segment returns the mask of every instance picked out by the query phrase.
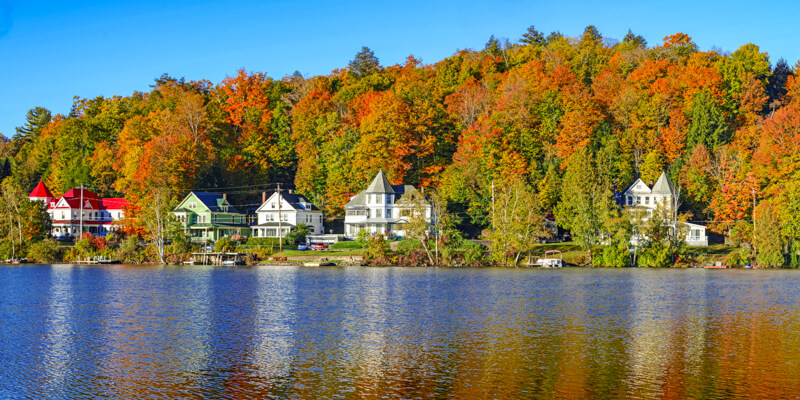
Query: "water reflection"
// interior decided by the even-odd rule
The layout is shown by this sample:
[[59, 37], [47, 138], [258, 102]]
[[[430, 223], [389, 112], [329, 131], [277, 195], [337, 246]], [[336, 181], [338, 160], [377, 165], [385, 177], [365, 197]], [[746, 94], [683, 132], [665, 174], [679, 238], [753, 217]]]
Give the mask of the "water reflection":
[[800, 273], [795, 271], [537, 270], [474, 269], [469, 270], [263, 267], [255, 269], [31, 266], [0, 268], [0, 371], [0, 398], [37, 397], [185, 398], [189, 397], [324, 398], [376, 397], [525, 398], [782, 398], [800, 394], [800, 314]]

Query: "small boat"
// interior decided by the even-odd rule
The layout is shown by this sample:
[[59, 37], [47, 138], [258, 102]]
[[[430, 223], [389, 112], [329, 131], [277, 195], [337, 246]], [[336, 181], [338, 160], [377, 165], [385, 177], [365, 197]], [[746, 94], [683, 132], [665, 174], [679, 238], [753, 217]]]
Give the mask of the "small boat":
[[303, 264], [306, 267], [318, 267], [331, 266], [335, 266], [336, 264], [332, 262], [327, 262], [324, 261], [320, 262], [307, 262]]
[[242, 260], [226, 260], [222, 262], [223, 267], [224, 266], [240, 266], [245, 265], [245, 262]]
[[565, 266], [565, 262], [563, 261], [562, 252], [559, 250], [549, 250], [544, 253], [544, 258], [536, 260], [535, 265], [546, 268], [560, 268]]

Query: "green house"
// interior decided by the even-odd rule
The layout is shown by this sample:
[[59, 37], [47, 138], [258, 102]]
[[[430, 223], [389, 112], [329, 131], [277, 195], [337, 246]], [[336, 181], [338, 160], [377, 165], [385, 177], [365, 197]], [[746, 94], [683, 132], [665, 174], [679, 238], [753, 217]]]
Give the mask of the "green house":
[[238, 211], [235, 207], [228, 202], [225, 195], [220, 193], [191, 192], [180, 203], [173, 212], [182, 224], [186, 232], [193, 242], [214, 242], [223, 237], [235, 239], [240, 236], [250, 236], [250, 230], [247, 215]]

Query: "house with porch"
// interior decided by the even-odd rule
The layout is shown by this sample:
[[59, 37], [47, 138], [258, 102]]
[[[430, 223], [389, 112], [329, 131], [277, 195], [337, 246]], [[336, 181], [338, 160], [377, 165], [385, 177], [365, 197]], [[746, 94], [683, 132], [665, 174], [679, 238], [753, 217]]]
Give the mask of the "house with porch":
[[221, 193], [195, 192], [190, 192], [178, 205], [172, 212], [179, 220], [187, 234], [193, 242], [214, 242], [224, 237], [235, 239], [241, 236], [246, 237], [250, 235], [250, 230], [246, 214], [240, 212], [228, 202], [226, 195]]
[[[432, 209], [430, 204], [413, 185], [391, 185], [381, 169], [366, 190], [365, 190], [352, 197], [345, 207], [345, 237], [352, 239], [357, 237], [359, 232], [364, 230], [371, 234], [381, 233], [388, 236], [405, 236], [406, 232], [403, 225], [409, 221], [413, 208], [422, 206], [426, 221], [431, 223], [432, 217]], [[421, 200], [421, 204], [415, 204], [414, 199]]]
[[40, 182], [29, 195], [29, 201], [40, 201], [47, 205], [47, 211], [52, 223], [51, 236], [61, 239], [70, 238], [79, 238], [83, 232], [89, 232], [96, 236], [104, 236], [120, 228], [120, 221], [124, 219], [127, 202], [124, 198], [101, 198], [93, 192], [83, 188], [73, 188], [56, 199], [44, 183]]
[[[623, 207], [632, 209], [643, 213], [643, 219], [649, 219], [653, 213], [659, 206], [671, 212], [675, 206], [675, 202], [677, 194], [673, 185], [664, 171], [655, 183], [647, 184], [639, 178], [617, 197]], [[679, 228], [687, 232], [685, 239], [686, 243], [691, 246], [708, 246], [708, 238], [706, 234], [706, 227], [699, 224], [687, 222], [678, 222], [681, 226], [673, 226], [672, 229]], [[642, 239], [634, 235], [631, 241], [634, 245]]]
[[323, 213], [302, 195], [288, 192], [276, 192], [266, 199], [266, 193], [262, 193], [262, 204], [256, 211], [258, 224], [251, 227], [253, 237], [259, 238], [264, 237], [283, 237], [296, 228], [298, 224], [306, 224], [309, 228], [309, 233], [313, 235], [324, 234]]

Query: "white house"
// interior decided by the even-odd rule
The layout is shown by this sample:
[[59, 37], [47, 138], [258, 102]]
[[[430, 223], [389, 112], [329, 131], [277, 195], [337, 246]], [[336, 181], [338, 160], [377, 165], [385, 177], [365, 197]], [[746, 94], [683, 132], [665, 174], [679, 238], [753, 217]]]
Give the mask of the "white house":
[[[622, 199], [624, 207], [634, 207], [647, 213], [646, 219], [651, 215], [660, 203], [665, 208], [670, 210], [674, 207], [676, 194], [674, 187], [664, 171], [654, 185], [648, 185], [639, 178], [622, 193]], [[708, 246], [708, 238], [706, 234], [706, 226], [688, 222], [683, 224], [687, 234], [685, 239], [687, 244], [693, 246]], [[639, 241], [635, 238], [632, 238], [632, 242]]]
[[262, 199], [262, 204], [256, 211], [258, 224], [251, 227], [253, 237], [278, 237], [279, 225], [281, 232], [280, 236], [283, 237], [302, 223], [308, 226], [310, 234], [324, 234], [323, 213], [302, 195], [290, 193], [280, 193], [276, 192], [266, 199]]
[[[371, 234], [383, 233], [388, 236], [405, 236], [403, 225], [408, 222], [412, 209], [411, 198], [417, 193], [421, 194], [413, 185], [391, 185], [381, 169], [367, 189], [352, 197], [345, 207], [345, 238], [356, 238], [360, 230], [365, 230]], [[426, 220], [430, 223], [432, 218], [430, 204], [425, 200], [423, 205]]]
[[54, 197], [41, 180], [28, 197], [32, 201], [43, 201], [47, 206], [47, 212], [52, 222], [51, 235], [56, 238], [79, 237], [82, 232], [88, 232], [98, 236], [106, 236], [106, 234], [119, 228], [119, 221], [124, 219], [124, 210], [128, 202], [123, 198], [101, 198], [89, 190], [75, 188], [68, 191], [58, 198]]

